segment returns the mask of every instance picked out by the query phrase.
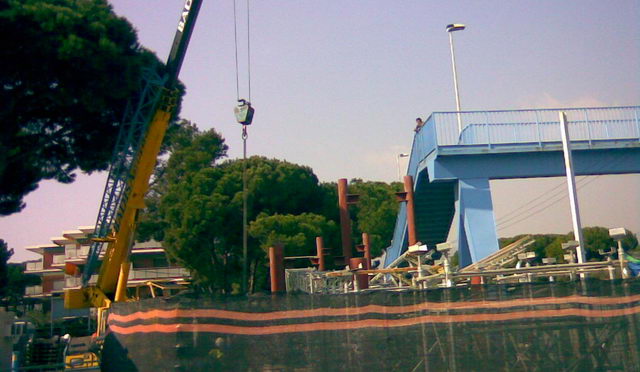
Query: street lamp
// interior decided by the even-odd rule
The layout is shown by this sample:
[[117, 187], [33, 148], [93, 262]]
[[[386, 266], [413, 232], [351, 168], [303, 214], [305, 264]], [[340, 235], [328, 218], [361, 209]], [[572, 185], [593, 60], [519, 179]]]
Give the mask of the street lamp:
[[459, 91], [458, 90], [457, 76], [455, 58], [453, 41], [452, 32], [464, 30], [466, 26], [463, 24], [450, 24], [445, 27], [449, 35], [450, 47], [451, 53], [453, 74], [455, 95], [456, 97], [456, 105], [457, 117], [459, 133], [460, 134], [462, 130], [462, 126], [460, 112], [461, 108], [460, 107]]
[[408, 157], [409, 155], [405, 153], [401, 153], [396, 156], [397, 163], [397, 172], [398, 178], [400, 182], [402, 181], [400, 173], [400, 158]]
[[609, 230], [609, 234], [611, 238], [615, 240], [617, 243], [619, 263], [620, 263], [621, 275], [623, 279], [628, 277], [625, 267], [625, 262], [624, 251], [622, 245], [622, 240], [630, 233], [624, 228], [615, 228]]

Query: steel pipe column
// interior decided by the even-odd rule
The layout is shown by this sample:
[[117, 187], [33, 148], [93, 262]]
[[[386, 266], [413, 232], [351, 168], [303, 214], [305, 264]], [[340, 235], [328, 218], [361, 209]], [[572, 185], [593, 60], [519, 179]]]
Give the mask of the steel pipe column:
[[316, 243], [318, 262], [318, 270], [321, 271], [326, 271], [324, 252], [324, 249], [323, 238], [319, 236], [317, 237], [316, 238]]
[[344, 258], [344, 263], [348, 264], [349, 260], [352, 256], [351, 224], [348, 208], [348, 192], [347, 179], [343, 178], [338, 180], [338, 191], [339, 209], [341, 232], [342, 251], [342, 255]]
[[417, 239], [415, 217], [414, 194], [414, 186], [413, 177], [409, 175], [405, 175], [403, 180], [405, 193], [407, 216], [408, 242], [409, 246], [415, 245], [417, 243]]
[[283, 248], [281, 245], [277, 245], [269, 248], [270, 271], [271, 287], [271, 292], [273, 293], [286, 291], [285, 278], [284, 255]]
[[366, 269], [371, 269], [371, 253], [370, 238], [368, 233], [362, 233], [362, 240], [364, 248], [364, 256], [366, 264]]

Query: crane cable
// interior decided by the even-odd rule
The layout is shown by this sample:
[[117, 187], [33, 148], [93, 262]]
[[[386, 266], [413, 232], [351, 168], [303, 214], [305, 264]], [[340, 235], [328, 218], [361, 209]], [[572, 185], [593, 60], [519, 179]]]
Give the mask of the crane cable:
[[[247, 125], [242, 125], [243, 154], [242, 193], [243, 197], [242, 238], [243, 243], [242, 276], [242, 280], [241, 284], [244, 293], [248, 291], [248, 229], [247, 223], [248, 217], [248, 198], [247, 185], [248, 181], [247, 170], [247, 140], [248, 136]], [[237, 7], [236, 0], [233, 1], [234, 31], [235, 61], [236, 87], [236, 97], [238, 102], [241, 101], [240, 96], [238, 47], [237, 16]], [[250, 0], [246, 0], [247, 14], [247, 57], [248, 93], [249, 103], [251, 100], [251, 78], [250, 43]]]
[[[235, 62], [236, 92], [236, 96], [237, 100], [240, 100], [240, 76], [239, 67], [238, 44], [239, 46], [238, 37], [238, 26], [237, 5], [236, 0], [234, 0], [233, 3], [234, 31]], [[246, 22], [247, 24], [247, 41], [246, 39], [247, 47], [247, 81], [248, 101], [251, 102], [251, 62], [250, 21], [250, 0], [246, 0], [247, 16]]]

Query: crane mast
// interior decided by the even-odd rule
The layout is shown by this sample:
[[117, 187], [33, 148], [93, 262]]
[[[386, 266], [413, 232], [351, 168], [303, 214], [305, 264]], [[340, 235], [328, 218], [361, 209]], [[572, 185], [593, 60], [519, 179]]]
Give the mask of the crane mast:
[[[88, 254], [81, 287], [65, 291], [65, 307], [70, 308], [98, 307], [98, 328], [104, 327], [103, 315], [112, 302], [126, 300], [126, 286], [130, 267], [129, 254], [133, 243], [138, 211], [144, 208], [144, 197], [149, 187], [149, 180], [154, 169], [163, 139], [175, 108], [177, 95], [176, 84], [194, 26], [203, 0], [185, 0], [171, 50], [164, 71], [160, 72], [148, 70], [145, 73], [145, 84], [135, 102], [130, 102], [120, 129], [98, 215], [93, 241]], [[88, 285], [100, 257], [104, 243], [107, 246], [95, 285]]]

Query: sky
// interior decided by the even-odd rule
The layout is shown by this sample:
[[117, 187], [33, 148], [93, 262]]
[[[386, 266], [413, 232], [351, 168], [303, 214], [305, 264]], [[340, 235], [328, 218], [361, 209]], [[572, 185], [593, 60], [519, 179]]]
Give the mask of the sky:
[[[450, 50], [445, 26], [450, 23], [465, 23], [468, 29], [454, 34], [461, 107], [466, 110], [615, 106], [640, 105], [640, 3], [636, 0], [597, 1], [543, 0], [488, 1], [270, 0], [236, 2], [239, 75], [235, 75], [234, 4], [232, 0], [204, 1], [179, 79], [187, 85], [181, 116], [196, 123], [202, 129], [214, 128], [226, 138], [231, 159], [242, 155], [241, 129], [232, 116], [237, 97], [250, 99], [257, 112], [249, 130], [248, 153], [310, 166], [322, 182], [343, 178], [388, 181], [397, 180], [397, 154], [410, 152], [416, 116], [426, 118], [433, 112], [455, 110]], [[107, 175], [99, 173], [81, 176], [69, 186], [46, 181], [26, 198], [27, 207], [20, 213], [0, 218], [0, 237], [16, 250], [13, 261], [37, 257], [24, 250], [25, 246], [45, 244], [64, 230], [94, 224]], [[499, 237], [521, 233], [570, 232], [571, 216], [563, 178], [491, 181]], [[584, 226], [624, 227], [640, 232], [640, 174], [578, 178], [578, 194]], [[127, 18], [137, 30], [140, 42], [166, 60], [184, 0], [111, 0], [116, 13]], [[404, 157], [399, 163], [402, 173], [407, 166]]]

